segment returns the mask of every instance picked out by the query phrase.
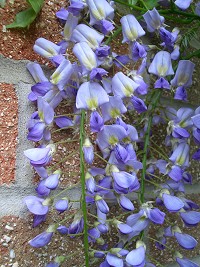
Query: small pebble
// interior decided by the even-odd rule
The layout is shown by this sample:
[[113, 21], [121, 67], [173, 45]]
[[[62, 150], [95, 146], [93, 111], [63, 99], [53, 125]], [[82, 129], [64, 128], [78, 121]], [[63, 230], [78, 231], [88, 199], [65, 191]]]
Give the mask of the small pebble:
[[9, 236], [5, 235], [3, 236], [5, 237], [3, 237], [7, 244], [8, 243], [12, 240], [11, 239]]
[[6, 225], [5, 228], [6, 229], [11, 231], [15, 229], [14, 228], [8, 225]]
[[13, 249], [11, 249], [10, 252], [10, 258], [13, 259], [15, 258], [15, 253]]
[[11, 266], [14, 267], [18, 267], [19, 266], [18, 262], [16, 262]]

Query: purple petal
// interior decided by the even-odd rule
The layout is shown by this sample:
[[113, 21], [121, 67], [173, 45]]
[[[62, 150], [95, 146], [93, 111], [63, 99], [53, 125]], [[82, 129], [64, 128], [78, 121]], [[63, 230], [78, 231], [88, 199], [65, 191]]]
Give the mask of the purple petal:
[[118, 226], [118, 228], [122, 234], [128, 234], [132, 232], [133, 231], [131, 227], [128, 225], [124, 223], [119, 223]]
[[173, 180], [177, 182], [181, 180], [182, 179], [183, 171], [180, 166], [175, 166], [177, 165], [173, 166], [172, 167], [171, 171], [168, 172], [168, 176], [173, 179]]
[[194, 248], [195, 246], [196, 248], [197, 243], [196, 239], [195, 239], [191, 236], [190, 235], [176, 232], [175, 231], [174, 235], [176, 238], [180, 246], [184, 248], [189, 250]]
[[131, 174], [130, 174], [126, 172], [122, 171], [120, 172], [113, 172], [112, 174], [115, 181], [120, 187], [125, 188], [129, 188], [134, 182], [136, 178], [136, 177]]
[[186, 258], [181, 258], [177, 257], [176, 260], [180, 267], [199, 267], [199, 265]]
[[43, 215], [47, 214], [49, 208], [48, 207], [48, 206], [41, 205], [43, 204], [41, 203], [45, 200], [44, 199], [36, 197], [37, 196], [26, 196], [24, 200], [30, 212], [36, 215]]
[[180, 215], [182, 219], [187, 226], [196, 226], [200, 221], [200, 212], [194, 211], [189, 211], [187, 212], [180, 212]]
[[45, 182], [45, 186], [50, 189], [52, 190], [56, 188], [58, 186], [59, 180], [59, 176], [61, 176], [57, 173], [55, 174], [53, 174], [46, 178]]
[[145, 264], [145, 250], [143, 246], [139, 246], [141, 247], [135, 249], [128, 253], [128, 255], [126, 257], [126, 262], [131, 265], [136, 266], [138, 266], [143, 267]]
[[62, 200], [58, 200], [55, 205], [56, 210], [60, 212], [65, 212], [63, 211], [67, 210], [69, 205], [68, 204], [68, 200], [66, 199], [60, 199]]
[[46, 157], [50, 151], [50, 148], [33, 148], [31, 149], [25, 150], [24, 153], [27, 158], [32, 161], [39, 161]]
[[106, 257], [106, 259], [109, 265], [117, 267], [122, 267], [124, 266], [123, 261], [123, 259], [121, 259], [115, 255], [110, 253], [108, 253]]
[[129, 200], [131, 199], [129, 199], [123, 195], [121, 195], [119, 199], [119, 203], [122, 208], [128, 211], [130, 211], [134, 210], [134, 206], [132, 202]]
[[157, 224], [163, 224], [165, 217], [165, 213], [161, 211], [157, 208], [153, 208], [153, 209], [148, 210], [148, 218], [153, 222]]
[[180, 210], [180, 209], [184, 207], [184, 205], [183, 201], [179, 198], [175, 196], [172, 196], [168, 194], [164, 193], [162, 196], [164, 204], [167, 209], [172, 212], [176, 212]]
[[42, 233], [36, 236], [36, 237], [29, 241], [29, 244], [33, 247], [39, 248], [44, 246], [48, 244], [50, 242], [53, 235], [53, 233], [51, 232], [46, 232], [46, 231]]

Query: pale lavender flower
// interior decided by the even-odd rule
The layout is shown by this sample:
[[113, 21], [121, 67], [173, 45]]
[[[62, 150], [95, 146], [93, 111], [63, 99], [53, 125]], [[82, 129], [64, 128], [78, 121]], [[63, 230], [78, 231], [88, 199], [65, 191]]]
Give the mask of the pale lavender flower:
[[44, 199], [34, 196], [28, 196], [24, 198], [24, 201], [27, 206], [27, 207], [31, 213], [35, 214], [36, 215], [45, 215], [47, 214], [49, 209], [48, 205], [44, 205], [44, 203], [43, 205]]
[[192, 82], [192, 75], [194, 70], [195, 64], [189, 60], [180, 60], [178, 64], [178, 65], [175, 76], [174, 77], [171, 81], [171, 84], [174, 86], [182, 86], [187, 87], [191, 86]]
[[109, 96], [109, 102], [105, 103], [106, 104], [101, 105], [102, 114], [103, 116], [104, 122], [112, 118], [116, 118], [115, 119], [120, 116], [127, 111], [127, 110], [121, 98], [117, 96]]
[[93, 25], [97, 23], [99, 21], [106, 19], [110, 19], [112, 20], [114, 16], [114, 10], [110, 4], [105, 0], [86, 0], [86, 2], [89, 8], [90, 14], [90, 24]]
[[117, 72], [119, 73], [115, 74], [112, 80], [112, 88], [114, 95], [118, 96], [121, 98], [127, 97], [131, 97], [134, 93], [135, 89], [136, 89], [140, 86], [131, 79], [127, 76], [121, 72]]
[[128, 14], [130, 15], [123, 16], [120, 21], [122, 25], [123, 40], [122, 43], [127, 42], [131, 42], [135, 41], [142, 36], [145, 35], [145, 32], [137, 20], [134, 15]]
[[164, 23], [164, 17], [159, 15], [158, 11], [154, 8], [153, 10], [148, 10], [143, 16], [145, 21], [147, 25], [147, 30], [150, 32], [154, 32], [154, 31], [159, 29]]
[[53, 232], [48, 232], [46, 231], [38, 235], [34, 238], [28, 242], [32, 247], [40, 248], [41, 247], [45, 246], [50, 242], [53, 235]]
[[149, 67], [148, 71], [153, 74], [159, 77], [164, 77], [169, 75], [173, 75], [174, 73], [173, 69], [172, 68], [171, 57], [169, 52], [165, 51], [159, 51], [155, 56], [152, 62]]
[[92, 144], [89, 139], [90, 138], [86, 138], [83, 145], [84, 158], [85, 160], [88, 164], [92, 164], [94, 159], [94, 148]]
[[189, 165], [189, 151], [190, 149], [188, 144], [184, 142], [182, 142], [177, 145], [169, 159], [175, 164], [179, 166], [188, 167]]
[[60, 91], [64, 90], [74, 70], [72, 65], [69, 60], [64, 59], [54, 73], [51, 75], [50, 80], [52, 84], [57, 85]]
[[75, 29], [74, 29], [72, 33], [71, 40], [72, 41], [76, 43], [79, 42], [87, 42], [90, 47], [94, 50], [99, 47], [99, 46], [104, 38], [104, 35], [101, 34], [95, 30], [88, 26], [84, 24], [81, 24], [77, 25]]
[[52, 59], [53, 57], [58, 55], [59, 54], [60, 54], [61, 47], [48, 40], [44, 38], [40, 38], [38, 39], [37, 39], [34, 46], [33, 45], [33, 50], [40, 55], [48, 59]]
[[79, 109], [85, 109], [94, 110], [99, 106], [109, 101], [108, 95], [107, 94], [103, 87], [99, 84], [95, 82], [84, 82], [80, 87], [77, 94], [76, 101], [76, 107]]
[[174, 2], [176, 6], [183, 10], [188, 9], [192, 1], [193, 0], [177, 0]]
[[86, 69], [91, 71], [92, 69], [97, 67], [98, 64], [96, 55], [95, 54], [88, 44], [87, 42], [81, 42], [74, 45], [73, 51], [75, 55], [78, 59], [82, 66], [84, 66]]
[[69, 13], [64, 27], [63, 34], [62, 32], [65, 41], [70, 41], [71, 36], [73, 31], [77, 25], [78, 23], [78, 17], [72, 15], [74, 14], [70, 13]]
[[136, 244], [136, 249], [134, 249], [127, 254], [126, 258], [126, 262], [132, 266], [136, 266], [134, 267], [141, 266], [141, 267], [145, 266], [145, 250], [146, 250], [144, 246], [145, 245], [137, 246]]

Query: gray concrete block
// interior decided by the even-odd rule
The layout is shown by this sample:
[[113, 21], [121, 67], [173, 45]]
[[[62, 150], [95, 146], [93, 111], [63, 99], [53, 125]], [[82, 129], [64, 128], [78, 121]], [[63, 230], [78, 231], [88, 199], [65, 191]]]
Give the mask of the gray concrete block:
[[26, 64], [31, 61], [25, 60], [13, 60], [0, 55], [0, 83], [4, 83], [15, 84], [19, 83], [21, 81], [25, 83], [33, 83], [33, 80], [31, 76], [27, 70], [26, 69]]

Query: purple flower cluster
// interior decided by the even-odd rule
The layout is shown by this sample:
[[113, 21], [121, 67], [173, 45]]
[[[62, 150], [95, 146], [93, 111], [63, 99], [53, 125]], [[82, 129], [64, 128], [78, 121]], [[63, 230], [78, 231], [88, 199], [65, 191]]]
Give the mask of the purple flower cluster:
[[[100, 267], [147, 266], [156, 266], [150, 262], [146, 253], [146, 246], [142, 239], [141, 233], [151, 224], [162, 225], [168, 213], [175, 213], [179, 216], [186, 227], [195, 226], [200, 222], [200, 215], [197, 204], [185, 198], [185, 184], [192, 184], [192, 179], [188, 169], [190, 165], [190, 141], [200, 146], [200, 107], [194, 110], [186, 107], [174, 108], [172, 100], [172, 107], [163, 107], [158, 110], [154, 99], [158, 92], [162, 94], [166, 92], [172, 95], [175, 90], [174, 98], [187, 102], [187, 90], [192, 84], [192, 76], [195, 65], [189, 60], [178, 60], [180, 55], [178, 42], [179, 31], [176, 27], [171, 32], [166, 29], [165, 20], [155, 8], [146, 12], [143, 16], [148, 32], [157, 34], [161, 42], [159, 48], [143, 44], [142, 37], [146, 34], [145, 30], [134, 15], [130, 14], [122, 17], [121, 22], [123, 38], [122, 43], [127, 43], [129, 48], [129, 55], [116, 55], [106, 41], [107, 36], [114, 28], [114, 5], [112, 1], [102, 0], [72, 0], [67, 9], [62, 9], [56, 14], [64, 27], [62, 34], [63, 40], [57, 44], [43, 38], [36, 40], [33, 50], [53, 63], [55, 70], [48, 79], [38, 63], [29, 63], [27, 67], [36, 82], [32, 87], [28, 99], [36, 104], [38, 110], [33, 113], [27, 124], [29, 140], [37, 142], [38, 146], [27, 150], [24, 153], [41, 179], [36, 189], [37, 196], [27, 196], [24, 200], [28, 209], [34, 216], [33, 227], [37, 226], [45, 220], [50, 210], [55, 209], [59, 213], [67, 213], [71, 208], [70, 200], [66, 197], [57, 200], [52, 193], [58, 186], [62, 170], [57, 170], [53, 172], [47, 166], [51, 163], [52, 157], [57, 148], [52, 139], [51, 130], [53, 123], [62, 129], [79, 125], [81, 110], [87, 111], [90, 130], [96, 138], [95, 142], [91, 140], [90, 136], [85, 136], [85, 140], [82, 148], [85, 161], [85, 178], [86, 202], [88, 206], [93, 205], [96, 211], [96, 220], [93, 227], [89, 227], [87, 235], [89, 243], [94, 244], [99, 249], [89, 251], [92, 261], [94, 257], [100, 260]], [[72, 237], [82, 232], [84, 228], [83, 210], [79, 209], [70, 225], [60, 223], [52, 225], [45, 231], [30, 241], [30, 245], [37, 248], [47, 245], [55, 232]], [[166, 126], [166, 137], [164, 141], [167, 150], [166, 154], [159, 153], [160, 157], [152, 158], [148, 157], [148, 161], [144, 161], [142, 157], [138, 157], [149, 137], [149, 152], [154, 145], [150, 141], [151, 132], [148, 126], [157, 125], [161, 123]], [[164, 229], [156, 243], [159, 250], [166, 247], [167, 237], [175, 237], [177, 242], [182, 248], [190, 250], [196, 247], [197, 241], [174, 224]], [[157, 176], [162, 177], [162, 183], [154, 189], [155, 199], [145, 202], [140, 197], [136, 211], [131, 199], [132, 194], [141, 195], [144, 179], [155, 185]], [[63, 101], [70, 101], [75, 111], [74, 120], [66, 116], [56, 116], [55, 108]], [[117, 202], [123, 215], [127, 215], [124, 222], [121, 215], [110, 220], [110, 202]], [[105, 235], [113, 227], [118, 237], [118, 243], [109, 249]], [[179, 266], [199, 266], [178, 253], [175, 258]], [[180, 9], [186, 9], [192, 1], [174, 1]], [[93, 164], [98, 155], [106, 165], [97, 168]], [[69, 60], [68, 52], [71, 48], [76, 59], [74, 63]], [[133, 120], [141, 114], [142, 118], [136, 130]], [[200, 160], [200, 148], [191, 157], [196, 160]], [[109, 71], [114, 65], [117, 70], [113, 76], [109, 76]], [[80, 20], [84, 14], [90, 23], [85, 24]], [[52, 262], [46, 266], [59, 266], [59, 262]], [[134, 239], [136, 242], [130, 246], [126, 245]], [[94, 143], [98, 146], [99, 153], [94, 147]], [[142, 168], [147, 176], [142, 177]], [[148, 123], [152, 116], [152, 125]]]

